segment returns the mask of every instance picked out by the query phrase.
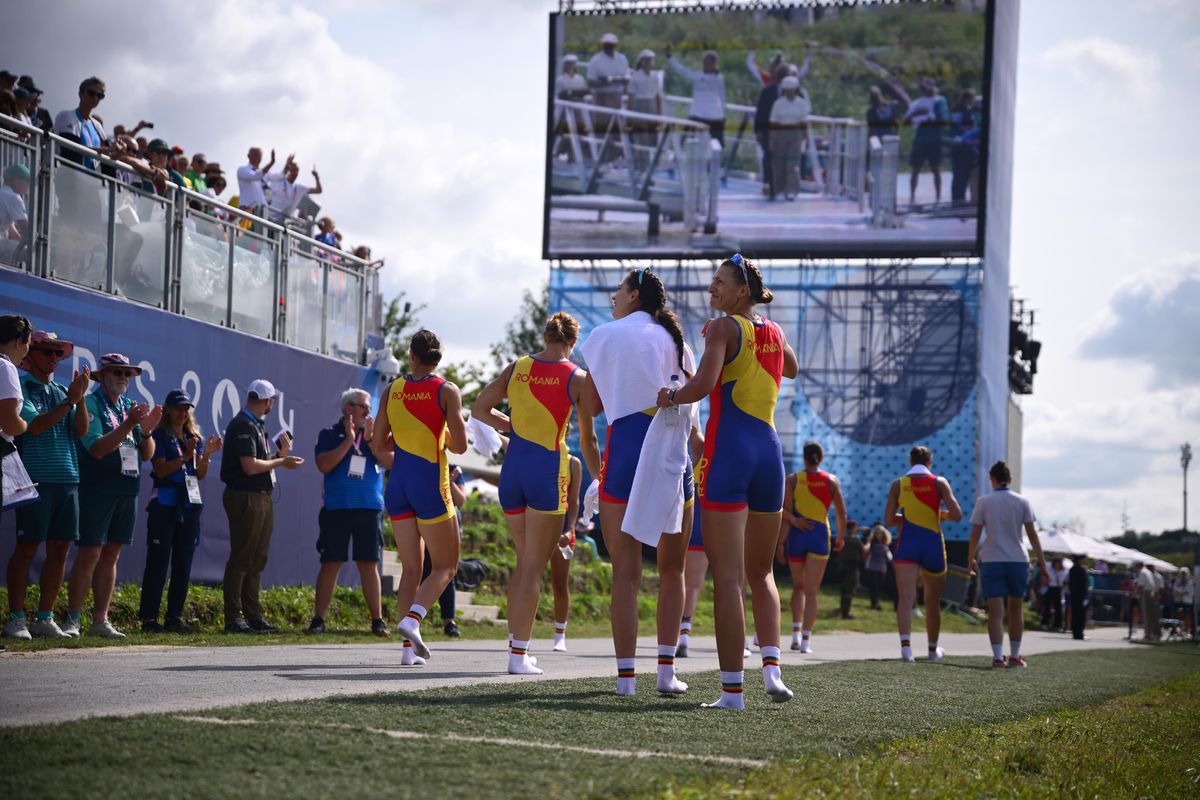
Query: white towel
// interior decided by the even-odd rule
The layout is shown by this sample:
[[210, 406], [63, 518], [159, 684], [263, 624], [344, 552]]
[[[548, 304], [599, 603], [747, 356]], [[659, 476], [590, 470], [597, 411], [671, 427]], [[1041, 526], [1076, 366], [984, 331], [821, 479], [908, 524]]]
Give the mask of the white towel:
[[655, 407], [659, 388], [669, 385], [671, 375], [679, 372], [675, 345], [669, 334], [645, 311], [639, 311], [595, 328], [580, 348], [603, 404], [606, 417], [610, 422], [640, 411]]
[[493, 428], [477, 418], [472, 417], [468, 420], [467, 427], [468, 433], [475, 450], [485, 457], [490, 458], [502, 448], [502, 441], [498, 432]]
[[[643, 442], [621, 530], [643, 543], [656, 547], [662, 534], [678, 534], [681, 529], [684, 502], [683, 485], [687, 462], [687, 446], [692, 420], [694, 403], [675, 408], [660, 409], [651, 423]], [[687, 372], [694, 373], [694, 358], [689, 347], [685, 346], [684, 363]]]

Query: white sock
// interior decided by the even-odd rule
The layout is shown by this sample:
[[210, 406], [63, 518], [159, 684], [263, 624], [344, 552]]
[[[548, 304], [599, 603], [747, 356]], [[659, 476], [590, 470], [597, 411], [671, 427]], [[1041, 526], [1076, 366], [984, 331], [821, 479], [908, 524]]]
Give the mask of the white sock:
[[744, 675], [743, 671], [729, 672], [721, 671], [720, 676], [722, 687], [721, 697], [716, 702], [709, 704], [702, 704], [702, 708], [723, 708], [739, 710], [744, 709], [744, 698], [743, 691]]
[[565, 652], [567, 648], [566, 645], [566, 633], [567, 621], [560, 622], [556, 621], [555, 626], [556, 630], [555, 637], [552, 649], [556, 652]]
[[636, 671], [635, 673], [636, 662], [636, 658], [617, 658], [617, 668], [618, 672], [616, 693], [620, 696], [633, 696], [636, 688]]
[[800, 650], [804, 653], [809, 653], [813, 652], [811, 644], [811, 630], [802, 630]]
[[995, 643], [990, 646], [992, 646], [993, 656], [994, 660], [1001, 660], [1003, 657], [1003, 647], [1002, 643]]
[[668, 694], [681, 694], [687, 691], [687, 684], [676, 678], [674, 662], [677, 645], [669, 645], [658, 644], [657, 676], [657, 692]]
[[531, 662], [528, 652], [529, 640], [517, 640], [513, 638], [508, 663], [508, 670], [509, 674], [532, 675], [544, 674], [542, 670], [536, 667], [535, 663]]
[[904, 660], [909, 661], [913, 660], [913, 656], [910, 637], [902, 636], [900, 641], [902, 658]]
[[417, 657], [413, 651], [413, 646], [411, 640], [405, 639], [403, 643], [401, 665], [406, 666], [422, 666], [426, 663], [424, 658]]
[[679, 633], [679, 645], [686, 647], [690, 638], [692, 627], [692, 623], [690, 618], [682, 620]]
[[930, 640], [928, 644], [928, 648], [930, 652], [937, 650], [938, 646], [937, 640]]
[[792, 641], [798, 644], [800, 642], [802, 631], [802, 627], [801, 623], [793, 623], [792, 628]]
[[1010, 647], [1011, 657], [1015, 659], [1020, 656], [1021, 640], [1010, 640]]
[[768, 695], [777, 702], [785, 702], [791, 699], [793, 694], [782, 681], [780, 665], [780, 648], [776, 646], [763, 646], [760, 651], [762, 657], [764, 686]]
[[404, 637], [412, 642], [415, 655], [427, 659], [431, 655], [420, 634], [420, 624], [427, 614], [427, 609], [414, 603], [397, 627]]

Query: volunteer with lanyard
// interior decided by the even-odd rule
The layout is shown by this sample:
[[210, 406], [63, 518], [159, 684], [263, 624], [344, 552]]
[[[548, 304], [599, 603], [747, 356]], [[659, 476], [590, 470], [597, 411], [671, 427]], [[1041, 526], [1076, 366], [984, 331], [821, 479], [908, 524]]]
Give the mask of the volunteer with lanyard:
[[[147, 556], [142, 583], [140, 614], [143, 633], [191, 633], [192, 629], [183, 619], [194, 552], [199, 543], [201, 514], [204, 500], [200, 484], [208, 473], [211, 458], [223, 445], [222, 437], [213, 435], [204, 442], [194, 416], [194, 405], [187, 392], [177, 389], [169, 392], [164, 403], [163, 417], [152, 435], [154, 446], [152, 469], [154, 492], [147, 508]], [[158, 623], [158, 614], [169, 569], [170, 579], [164, 623]]]
[[312, 634], [325, 633], [325, 618], [342, 565], [352, 556], [360, 575], [363, 594], [370, 616], [372, 633], [386, 639], [390, 634], [382, 613], [379, 567], [383, 542], [383, 476], [371, 448], [375, 420], [370, 416], [371, 395], [361, 388], [348, 388], [340, 396], [342, 418], [320, 432], [315, 449], [315, 464], [323, 475], [323, 504], [318, 517], [319, 532], [316, 543], [321, 565], [317, 579], [314, 615], [307, 631]]
[[155, 441], [143, 431], [156, 428], [163, 414], [162, 407], [135, 402], [126, 396], [132, 378], [142, 373], [142, 368], [134, 365], [122, 354], [113, 353], [100, 356], [98, 369], [90, 376], [101, 385], [84, 401], [89, 423], [86, 435], [80, 439], [78, 457], [80, 472], [79, 504], [80, 532], [77, 551], [69, 582], [69, 613], [64, 633], [79, 632], [81, 616], [89, 590], [94, 590], [94, 607], [89, 634], [106, 638], [124, 638], [125, 634], [117, 630], [108, 620], [108, 610], [117, 575], [117, 565], [122, 547], [132, 543], [136, 521], [140, 471], [139, 460], [149, 461], [155, 453]]
[[695, 376], [679, 389], [660, 388], [658, 402], [660, 407], [697, 402], [710, 391], [710, 411], [697, 490], [700, 499], [704, 545], [714, 576], [715, 621], [722, 688], [720, 700], [704, 707], [743, 709], [744, 612], [741, 575], [745, 575], [752, 592], [755, 627], [759, 641], [766, 692], [774, 702], [787, 702], [793, 694], [782, 682], [779, 666], [780, 604], [772, 570], [782, 516], [784, 473], [781, 446], [772, 419], [782, 376], [794, 378], [799, 370], [796, 358], [779, 325], [754, 313], [754, 306], [774, 299], [757, 267], [737, 253], [719, 266], [709, 286], [711, 308], [727, 315], [711, 321], [705, 328], [705, 350]]

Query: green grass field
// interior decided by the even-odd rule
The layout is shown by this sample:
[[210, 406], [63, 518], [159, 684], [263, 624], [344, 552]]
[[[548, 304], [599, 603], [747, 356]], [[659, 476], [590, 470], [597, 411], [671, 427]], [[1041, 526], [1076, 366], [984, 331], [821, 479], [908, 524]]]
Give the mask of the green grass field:
[[0, 728], [0, 791], [11, 797], [78, 797], [84, 786], [105, 797], [461, 797], [481, 798], [548, 795], [557, 797], [940, 796], [1194, 797], [1200, 738], [1200, 652], [1190, 645], [1041, 655], [1029, 670], [991, 670], [968, 658], [902, 665], [890, 660], [784, 668], [797, 699], [783, 706], [767, 703], [755, 672], [748, 672], [746, 713], [699, 710], [698, 703], [715, 695], [716, 674], [692, 675], [693, 690], [686, 698], [666, 699], [653, 693], [653, 675], [640, 676], [638, 698], [616, 698], [609, 678], [483, 686], [266, 704], [199, 713], [102, 719], [27, 728]]

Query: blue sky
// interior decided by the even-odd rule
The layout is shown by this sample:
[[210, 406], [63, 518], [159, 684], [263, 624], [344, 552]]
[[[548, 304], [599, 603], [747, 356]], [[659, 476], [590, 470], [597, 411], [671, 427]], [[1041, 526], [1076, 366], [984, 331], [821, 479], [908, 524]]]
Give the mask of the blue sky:
[[[102, 113], [109, 123], [153, 119], [156, 133], [233, 168], [251, 144], [297, 153], [304, 171], [319, 165], [326, 191], [322, 202], [352, 243], [368, 243], [388, 260], [384, 284], [429, 304], [424, 320], [444, 334], [450, 359], [483, 357], [518, 303], [522, 290], [545, 280], [546, 266], [540, 257], [548, 13], [554, 0], [258, 2], [163, 0], [151, 14], [115, 16], [95, 3], [65, 2], [10, 4], [0, 39], [0, 66], [36, 76], [52, 113], [72, 105], [79, 79], [95, 72], [109, 83]], [[1025, 399], [1025, 489], [1044, 520], [1077, 520], [1093, 537], [1117, 534], [1123, 510], [1139, 530], [1179, 526], [1181, 517], [1179, 443], [1200, 444], [1200, 246], [1194, 220], [1200, 171], [1198, 92], [1200, 81], [1200, 3], [1193, 0], [1024, 0], [1021, 13], [1011, 272], [1016, 291], [1038, 311], [1037, 334], [1045, 343], [1034, 395]], [[51, 52], [43, 35], [14, 38], [14, 31], [55, 30], [58, 40]]]

